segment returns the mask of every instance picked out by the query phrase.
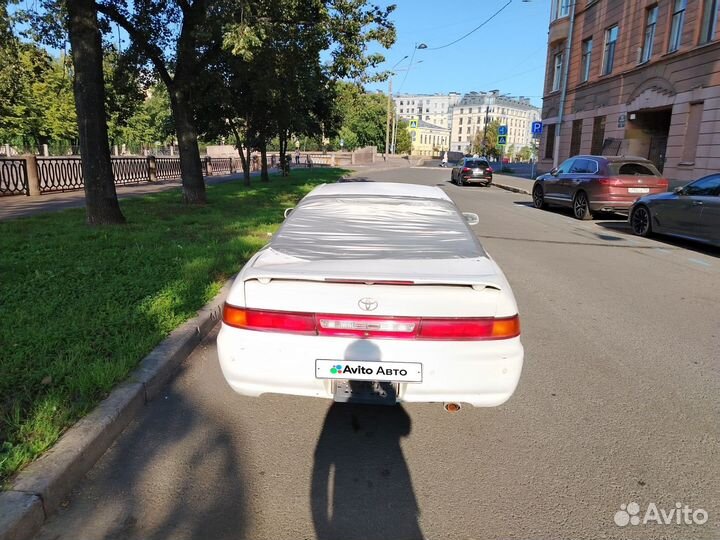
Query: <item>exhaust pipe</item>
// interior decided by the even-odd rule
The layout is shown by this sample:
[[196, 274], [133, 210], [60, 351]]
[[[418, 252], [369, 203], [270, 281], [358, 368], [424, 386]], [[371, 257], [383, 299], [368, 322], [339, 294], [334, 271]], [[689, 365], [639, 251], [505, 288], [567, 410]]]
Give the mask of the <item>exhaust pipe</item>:
[[462, 407], [461, 405], [462, 404], [450, 402], [452, 403], [444, 403], [444, 408], [447, 412], [452, 413], [456, 413], [460, 411]]

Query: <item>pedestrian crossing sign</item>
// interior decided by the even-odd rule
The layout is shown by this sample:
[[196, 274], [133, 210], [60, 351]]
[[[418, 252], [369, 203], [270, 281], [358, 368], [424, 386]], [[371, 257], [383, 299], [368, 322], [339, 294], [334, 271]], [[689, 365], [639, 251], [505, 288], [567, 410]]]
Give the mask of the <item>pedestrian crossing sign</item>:
[[413, 120], [415, 119], [411, 120], [410, 119], [410, 123], [409, 127], [412, 129], [416, 129], [417, 127], [417, 120]]
[[497, 139], [497, 144], [502, 146], [507, 144], [507, 136], [503, 135], [499, 135]]

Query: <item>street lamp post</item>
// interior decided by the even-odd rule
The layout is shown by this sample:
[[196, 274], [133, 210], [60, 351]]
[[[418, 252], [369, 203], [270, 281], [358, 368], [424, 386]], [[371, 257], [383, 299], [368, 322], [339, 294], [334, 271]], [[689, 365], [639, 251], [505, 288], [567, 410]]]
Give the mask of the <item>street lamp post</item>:
[[[489, 108], [490, 103], [488, 102], [486, 105], [486, 111], [484, 127], [483, 136], [483, 148], [482, 146], [483, 153], [483, 157], [487, 157], [487, 132], [489, 120], [489, 114], [490, 106]], [[498, 88], [493, 90], [489, 91], [489, 93], [494, 95], [499, 92]]]
[[[386, 127], [385, 150], [385, 157], [389, 153], [390, 141], [391, 119], [392, 85], [392, 78], [393, 74], [392, 71], [403, 61], [409, 56], [406, 55], [391, 68], [391, 73], [389, 79], [387, 110]], [[426, 49], [427, 45], [423, 43], [415, 44], [410, 62], [411, 67], [412, 66], [412, 62], [416, 50], [421, 49]]]
[[406, 55], [396, 63], [391, 70], [389, 77], [388, 95], [387, 102], [386, 132], [385, 145], [385, 160], [389, 152], [390, 136], [391, 115], [392, 89], [392, 78], [394, 74], [392, 70], [393, 70], [403, 61], [409, 57]]

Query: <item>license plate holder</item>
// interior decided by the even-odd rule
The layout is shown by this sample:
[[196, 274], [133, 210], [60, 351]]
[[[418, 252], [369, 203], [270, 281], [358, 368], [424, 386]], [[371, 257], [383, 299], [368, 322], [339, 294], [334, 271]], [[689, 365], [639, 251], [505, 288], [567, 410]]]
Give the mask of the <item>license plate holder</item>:
[[365, 404], [394, 405], [397, 401], [397, 397], [399, 385], [395, 383], [372, 381], [355, 381], [339, 380], [332, 383], [334, 388], [333, 395], [334, 401], [340, 403]]
[[635, 194], [646, 194], [650, 192], [649, 188], [645, 187], [632, 187], [628, 188], [628, 193]]

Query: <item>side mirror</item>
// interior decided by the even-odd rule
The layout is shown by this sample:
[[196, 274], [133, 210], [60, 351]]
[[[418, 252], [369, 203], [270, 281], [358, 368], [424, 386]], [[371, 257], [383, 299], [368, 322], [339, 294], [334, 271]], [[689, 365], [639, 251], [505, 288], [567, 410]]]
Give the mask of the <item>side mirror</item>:
[[559, 169], [557, 168], [553, 168], [550, 172], [551, 175], [553, 176], [557, 176]]
[[291, 214], [294, 209], [295, 208], [286, 208], [284, 212], [284, 218], [286, 218]]
[[477, 214], [473, 213], [463, 212], [463, 214], [462, 214], [466, 221], [469, 225], [477, 225], [479, 222], [479, 217]]
[[684, 186], [680, 186], [675, 188], [674, 187], [673, 192], [674, 194], [683, 195], [684, 193]]

